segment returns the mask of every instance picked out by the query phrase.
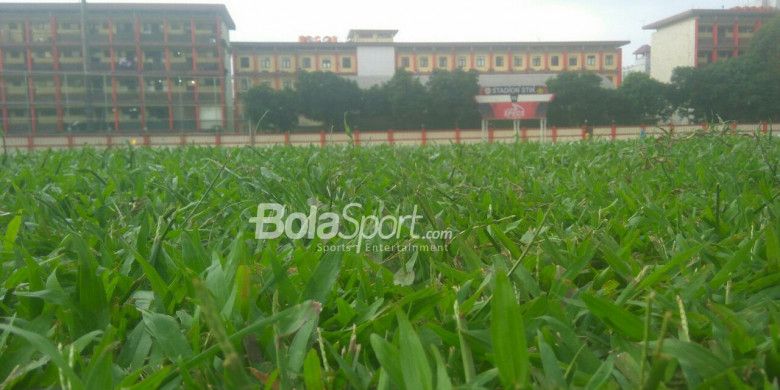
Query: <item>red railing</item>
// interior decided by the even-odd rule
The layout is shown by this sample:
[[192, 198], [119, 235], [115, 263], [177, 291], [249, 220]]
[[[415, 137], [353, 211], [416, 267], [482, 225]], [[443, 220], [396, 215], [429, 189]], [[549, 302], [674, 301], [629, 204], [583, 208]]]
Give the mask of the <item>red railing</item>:
[[[327, 133], [323, 130], [312, 132], [291, 132], [268, 134], [251, 134], [235, 132], [205, 133], [201, 132], [153, 133], [129, 134], [120, 132], [107, 134], [19, 135], [7, 134], [4, 143], [8, 149], [28, 150], [53, 148], [58, 149], [73, 148], [85, 146], [104, 148], [131, 146], [170, 147], [187, 145], [210, 146], [238, 146], [253, 145], [257, 146], [288, 145], [300, 146], [305, 145], [324, 147], [330, 145], [342, 145], [352, 143], [356, 145], [418, 145], [458, 143], [497, 142], [524, 142], [544, 140], [548, 142], [577, 141], [587, 138], [585, 128], [548, 128], [543, 138], [539, 129], [520, 128], [517, 133], [511, 129], [497, 129], [490, 127], [484, 133], [481, 129], [421, 130], [353, 131], [351, 140], [344, 132]], [[667, 133], [684, 134], [713, 130], [707, 126], [699, 125], [669, 125], [662, 127], [640, 126], [612, 126], [593, 128], [593, 137], [597, 139], [614, 140], [656, 136]], [[730, 124], [730, 132], [751, 134], [757, 131], [768, 133], [771, 126], [766, 122], [758, 124]]]

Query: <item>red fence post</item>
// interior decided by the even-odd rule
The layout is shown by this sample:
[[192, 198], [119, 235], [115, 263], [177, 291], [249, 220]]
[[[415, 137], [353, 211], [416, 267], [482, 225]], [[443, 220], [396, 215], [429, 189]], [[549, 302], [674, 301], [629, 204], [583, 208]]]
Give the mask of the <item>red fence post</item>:
[[221, 135], [221, 133], [217, 133], [215, 136], [215, 145], [217, 146], [221, 146], [222, 142]]
[[615, 123], [612, 123], [611, 129], [611, 133], [610, 135], [612, 140], [615, 140], [617, 136], [617, 127]]
[[427, 132], [425, 128], [423, 127], [421, 131], [421, 143], [422, 145], [426, 145], [427, 143]]
[[494, 143], [495, 138], [494, 131], [495, 131], [493, 127], [491, 125], [488, 130], [488, 142], [490, 143]]
[[761, 125], [761, 129], [762, 133], [767, 134], [768, 132], [768, 122], [764, 121]]
[[395, 142], [394, 137], [394, 133], [392, 129], [388, 129], [387, 132], [387, 140], [390, 145], [393, 145]]
[[74, 142], [73, 135], [69, 133], [67, 137], [67, 146], [69, 149], [74, 147]]
[[527, 142], [528, 140], [528, 129], [525, 127], [524, 126], [521, 130], [521, 138], [523, 142]]
[[324, 130], [321, 130], [320, 133], [320, 146], [323, 147], [326, 145], [326, 134]]
[[557, 142], [558, 133], [557, 135], [558, 130], [556, 126], [553, 126], [551, 131], [552, 137], [552, 142], [555, 143]]
[[732, 131], [732, 134], [735, 134], [737, 129], [737, 122], [735, 121], [731, 123], [730, 127]]
[[461, 142], [461, 129], [458, 127], [456, 127], [455, 132], [455, 142], [456, 144], [460, 144]]
[[151, 144], [149, 135], [146, 133], [144, 133], [143, 138], [143, 145], [146, 146], [150, 146], [150, 144]]
[[28, 135], [27, 138], [27, 148], [28, 150], [32, 150], [34, 147], [34, 139], [32, 135]]
[[355, 145], [360, 145], [361, 142], [360, 137], [360, 131], [357, 129], [355, 129], [354, 132], [354, 141]]
[[106, 137], [106, 145], [108, 149], [112, 148], [113, 144], [113, 136], [110, 134], [109, 133]]
[[285, 132], [284, 135], [284, 144], [286, 145], [290, 145], [291, 143], [290, 138], [290, 134], [289, 132]]
[[702, 122], [701, 124], [701, 128], [706, 131], [707, 131], [709, 126], [707, 122]]
[[586, 134], [587, 134], [585, 126], [581, 126], [581, 139], [584, 140], [585, 140], [587, 136]]

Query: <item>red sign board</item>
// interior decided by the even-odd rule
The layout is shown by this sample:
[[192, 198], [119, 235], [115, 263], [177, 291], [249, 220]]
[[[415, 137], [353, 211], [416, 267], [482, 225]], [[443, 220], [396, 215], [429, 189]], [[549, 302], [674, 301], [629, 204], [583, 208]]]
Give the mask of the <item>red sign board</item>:
[[508, 102], [506, 103], [496, 103], [490, 104], [491, 114], [489, 119], [508, 120], [517, 120], [538, 118], [541, 116], [539, 110], [540, 102]]

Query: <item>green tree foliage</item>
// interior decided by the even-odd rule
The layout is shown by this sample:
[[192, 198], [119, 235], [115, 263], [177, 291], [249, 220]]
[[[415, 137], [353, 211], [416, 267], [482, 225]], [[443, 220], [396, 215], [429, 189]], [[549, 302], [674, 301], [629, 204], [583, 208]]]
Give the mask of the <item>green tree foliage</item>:
[[624, 112], [624, 110], [615, 109], [616, 105], [623, 105], [614, 90], [609, 90], [602, 87], [602, 78], [593, 73], [583, 73], [567, 72], [560, 74], [556, 77], [548, 80], [547, 85], [551, 93], [555, 94], [555, 98], [548, 108], [548, 119], [552, 125], [561, 126], [580, 126], [586, 121], [592, 124], [607, 124], [616, 119], [612, 112]]
[[258, 121], [261, 129], [271, 129], [279, 131], [286, 131], [295, 127], [298, 122], [298, 101], [296, 92], [290, 89], [285, 89], [277, 92], [267, 85], [261, 85], [250, 89], [247, 93], [242, 96], [247, 115], [251, 122], [251, 126], [257, 126]]
[[478, 75], [476, 71], [465, 72], [461, 68], [451, 72], [437, 69], [432, 74], [427, 84], [429, 95], [429, 127], [436, 128], [472, 127], [479, 126], [480, 116], [474, 96], [479, 93]]
[[330, 72], [299, 72], [297, 87], [298, 97], [302, 114], [311, 119], [323, 122], [326, 126], [338, 129], [343, 129], [345, 112], [355, 111], [359, 108], [361, 99], [361, 92], [355, 81], [348, 80]]
[[667, 119], [671, 113], [670, 90], [668, 85], [651, 78], [650, 76], [644, 73], [632, 73], [626, 77], [621, 85], [618, 89], [618, 94], [630, 110], [624, 113], [624, 118], [629, 120], [625, 124], [640, 124], [655, 123], [660, 119]]
[[426, 120], [429, 119], [427, 107], [429, 95], [425, 87], [418, 79], [410, 73], [399, 69], [391, 79], [381, 87], [386, 96], [389, 105], [390, 121], [390, 125], [397, 129], [418, 129], [426, 125]]

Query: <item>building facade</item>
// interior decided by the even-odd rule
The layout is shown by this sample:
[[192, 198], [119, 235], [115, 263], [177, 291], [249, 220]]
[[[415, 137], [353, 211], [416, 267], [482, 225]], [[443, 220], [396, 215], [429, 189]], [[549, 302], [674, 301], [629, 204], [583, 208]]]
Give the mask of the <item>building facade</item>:
[[622, 81], [622, 47], [629, 41], [563, 42], [394, 42], [395, 30], [350, 30], [347, 42], [336, 42], [332, 39], [301, 39], [297, 42], [236, 42], [232, 44], [236, 90], [236, 123], [245, 122], [240, 105], [241, 94], [253, 86], [264, 84], [276, 89], [294, 88], [297, 72], [322, 71], [332, 72], [355, 81], [363, 89], [388, 81], [399, 68], [418, 76], [423, 83], [436, 69], [451, 70], [459, 69], [478, 71], [480, 86], [531, 85], [542, 85], [550, 78], [567, 71], [590, 71], [602, 76], [605, 86], [618, 87]]
[[652, 36], [651, 77], [663, 82], [669, 82], [676, 67], [698, 67], [721, 60], [742, 55], [747, 49], [754, 34], [770, 19], [779, 14], [775, 7], [740, 7], [723, 10], [708, 10], [696, 9], [687, 11], [648, 25], [644, 29], [655, 30]]
[[625, 77], [633, 73], [639, 73], [650, 74], [651, 68], [651, 47], [648, 45], [643, 45], [633, 52], [634, 58], [634, 63], [630, 65], [623, 68], [623, 76]]
[[[229, 33], [235, 26], [224, 5], [166, 4], [88, 4], [83, 15], [79, 4], [48, 3], [0, 3], [0, 102], [3, 128], [10, 134], [19, 133], [41, 134], [91, 131], [136, 132], [209, 130], [232, 127], [232, 85], [230, 77]], [[85, 39], [82, 40], [81, 20], [86, 21]]]
[[396, 30], [351, 30], [345, 43], [334, 37], [300, 37], [297, 42], [230, 42], [230, 31], [236, 28], [225, 6], [220, 4], [88, 3], [84, 9], [77, 3], [0, 3], [0, 123], [5, 133], [36, 135], [93, 132], [127, 133], [238, 130], [247, 128], [241, 105], [241, 94], [253, 86], [266, 84], [276, 89], [294, 88], [299, 72], [327, 71], [354, 80], [364, 89], [388, 81], [398, 69], [408, 70], [424, 82], [437, 69], [476, 70], [482, 87], [515, 85], [536, 86], [564, 71], [591, 71], [601, 76], [605, 86], [619, 86], [622, 80], [621, 49], [628, 41], [570, 42], [395, 42]]

